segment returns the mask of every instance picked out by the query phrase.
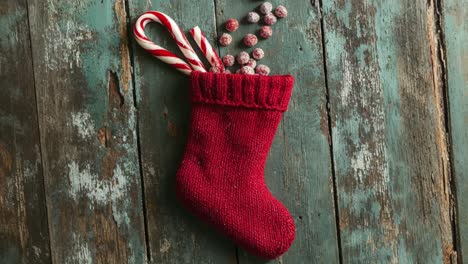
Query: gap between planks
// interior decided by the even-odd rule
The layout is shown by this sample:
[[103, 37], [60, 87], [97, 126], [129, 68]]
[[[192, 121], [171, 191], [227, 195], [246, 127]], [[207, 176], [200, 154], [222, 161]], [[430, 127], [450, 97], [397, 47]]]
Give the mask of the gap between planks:
[[133, 25], [130, 13], [129, 0], [116, 0], [119, 1], [123, 1], [125, 14], [127, 41], [128, 50], [129, 54], [129, 61], [131, 69], [131, 83], [133, 87], [133, 97], [135, 112], [136, 119], [137, 121], [135, 125], [136, 139], [138, 159], [138, 165], [140, 168], [139, 172], [140, 172], [141, 189], [142, 199], [142, 206], [144, 225], [144, 231], [146, 254], [147, 260], [150, 264], [152, 260], [150, 243], [147, 212], [146, 203], [145, 185], [143, 164], [142, 157], [141, 147], [140, 132], [140, 117], [138, 105], [138, 102], [135, 79], [134, 63], [134, 51], [132, 43], [133, 36], [132, 31]]
[[453, 153], [451, 133], [451, 126], [448, 83], [447, 74], [447, 66], [445, 34], [443, 24], [443, 19], [444, 15], [442, 5], [442, 0], [428, 0], [428, 16], [432, 25], [433, 33], [431, 30], [431, 41], [430, 45], [431, 51], [431, 62], [433, 66], [433, 76], [434, 88], [436, 89], [435, 94], [441, 97], [437, 98], [441, 113], [439, 128], [444, 129], [441, 132], [444, 136], [441, 142], [446, 154], [446, 163], [441, 156], [443, 167], [447, 167], [447, 175], [443, 175], [446, 180], [444, 188], [448, 185], [449, 212], [450, 214], [452, 237], [452, 252], [451, 263], [463, 263], [459, 247], [461, 244], [460, 242], [458, 214], [457, 205], [458, 205], [456, 188], [454, 177]]
[[51, 217], [49, 207], [49, 203], [47, 193], [46, 173], [46, 169], [44, 165], [43, 144], [44, 142], [43, 137], [41, 134], [41, 130], [40, 128], [41, 124], [40, 120], [41, 116], [39, 105], [39, 99], [37, 90], [36, 76], [34, 55], [32, 38], [31, 29], [31, 24], [30, 5], [29, 0], [25, 0], [27, 17], [28, 32], [30, 52], [32, 71], [33, 76], [32, 76], [34, 91], [35, 100], [36, 106], [35, 104], [37, 119], [37, 131], [39, 139], [39, 151], [41, 163], [42, 177], [43, 187], [43, 191], [45, 202], [45, 209], [47, 217], [46, 221], [47, 225], [48, 247], [50, 256], [50, 260], [53, 264], [51, 240], [52, 235], [51, 230], [51, 224], [49, 220]]
[[332, 125], [330, 103], [330, 92], [328, 82], [328, 77], [326, 55], [326, 46], [325, 39], [324, 20], [322, 10], [322, 0], [311, 0], [311, 4], [317, 8], [320, 19], [320, 31], [321, 35], [322, 55], [323, 64], [324, 72], [324, 78], [326, 94], [326, 111], [327, 115], [328, 135], [329, 149], [331, 164], [332, 181], [333, 189], [333, 201], [335, 216], [336, 235], [337, 241], [339, 261], [340, 264], [343, 263], [342, 249], [341, 244], [341, 237], [339, 224], [340, 222], [340, 217], [338, 203], [338, 198], [335, 167], [334, 158], [333, 146]]

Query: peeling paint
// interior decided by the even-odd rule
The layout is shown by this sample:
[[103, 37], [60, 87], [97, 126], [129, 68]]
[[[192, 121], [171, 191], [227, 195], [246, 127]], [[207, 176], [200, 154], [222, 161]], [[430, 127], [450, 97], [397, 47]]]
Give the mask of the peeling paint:
[[370, 162], [372, 161], [373, 157], [373, 153], [370, 152], [368, 147], [367, 145], [363, 145], [359, 147], [357, 148], [359, 148], [356, 153], [355, 153], [351, 159], [351, 166], [355, 172], [354, 174], [359, 178], [359, 182], [361, 183], [363, 182], [363, 178], [364, 176], [368, 176], [368, 172], [370, 168]]
[[104, 147], [109, 147], [109, 143], [111, 136], [111, 132], [109, 128], [107, 127], [101, 127], [98, 131], [98, 135], [97, 135], [99, 143]]
[[168, 252], [171, 247], [171, 245], [169, 241], [165, 238], [164, 238], [161, 243], [160, 250], [158, 251], [163, 254]]
[[121, 82], [123, 86], [123, 92], [127, 92], [130, 85], [131, 79], [132, 77], [131, 72], [130, 55], [128, 45], [127, 22], [126, 20], [127, 16], [125, 8], [125, 0], [117, 0], [115, 2], [114, 9], [117, 15], [117, 21], [119, 26], [120, 46], [120, 54], [121, 58], [122, 74], [121, 76], [122, 80]]
[[353, 78], [352, 72], [353, 68], [349, 60], [344, 59], [343, 62], [343, 70], [342, 85], [340, 93], [341, 103], [343, 106], [347, 106], [350, 98], [349, 97], [350, 93], [351, 93]]
[[36, 178], [39, 173], [39, 166], [41, 166], [41, 162], [40, 157], [41, 157], [38, 144], [37, 146], [36, 144], [34, 147], [35, 154], [37, 158], [37, 159], [32, 161], [30, 160], [24, 160], [24, 178], [26, 182], [30, 182], [36, 179]]
[[[82, 24], [78, 24], [72, 20], [68, 20], [64, 23], [51, 23], [47, 32], [46, 40], [49, 40], [48, 47], [44, 50], [45, 52], [46, 66], [51, 70], [56, 71], [60, 69], [64, 64], [68, 65], [71, 70], [75, 67], [81, 68], [81, 60], [80, 51], [82, 42], [92, 40], [93, 35], [88, 27]], [[63, 56], [56, 56], [56, 54], [63, 54]]]
[[82, 197], [86, 197], [91, 201], [100, 205], [104, 205], [110, 202], [119, 202], [118, 200], [126, 196], [128, 192], [129, 184], [128, 180], [122, 172], [121, 168], [118, 166], [115, 167], [113, 177], [107, 180], [100, 180], [97, 174], [91, 172], [91, 167], [88, 163], [82, 168], [73, 160], [68, 166], [68, 176], [70, 183], [70, 188], [69, 193], [72, 199], [76, 201]]
[[113, 216], [118, 225], [120, 226], [124, 224], [127, 226], [130, 224], [130, 220], [128, 214], [126, 210], [122, 210], [119, 207], [120, 200], [128, 196], [129, 196], [128, 189], [129, 186], [128, 177], [129, 174], [123, 171], [120, 166], [116, 166], [114, 173], [114, 178], [113, 176], [112, 184], [109, 188], [110, 199], [112, 203], [113, 207]]
[[125, 101], [124, 97], [120, 91], [119, 79], [116, 73], [112, 71], [109, 71], [108, 84], [109, 107], [114, 108], [120, 108], [124, 105]]
[[78, 263], [83, 264], [93, 264], [93, 256], [89, 247], [87, 243], [86, 244], [86, 239], [82, 238], [79, 234], [73, 233], [72, 233], [70, 241], [71, 243], [71, 249], [70, 253], [72, 254], [67, 255], [65, 260], [65, 264], [74, 264]]
[[91, 116], [88, 112], [78, 112], [76, 113], [72, 113], [71, 115], [72, 123], [75, 127], [76, 128], [78, 133], [82, 139], [86, 139], [91, 137], [91, 136], [95, 134], [95, 126]]
[[32, 247], [34, 251], [34, 254], [38, 257], [40, 257], [42, 253], [42, 250], [38, 247], [33, 245]]
[[97, 179], [99, 177], [95, 174], [91, 173], [91, 169], [89, 164], [85, 165], [84, 169], [80, 170], [79, 166], [74, 160], [68, 166], [68, 175], [70, 182], [70, 188], [69, 193], [74, 200], [77, 200], [83, 195], [87, 196], [90, 200], [103, 204], [106, 203], [109, 193], [108, 184], [102, 182]]
[[351, 167], [354, 171], [354, 175], [358, 177], [360, 183], [362, 184], [365, 177], [370, 177], [374, 173], [378, 172], [378, 174], [382, 176], [382, 181], [380, 184], [384, 189], [390, 181], [389, 176], [386, 164], [386, 162], [377, 167], [373, 167], [372, 163], [375, 162], [376, 157], [377, 153], [383, 153], [384, 151], [383, 149], [376, 152], [371, 152], [370, 148], [368, 144], [363, 144], [356, 147], [357, 149], [351, 158]]

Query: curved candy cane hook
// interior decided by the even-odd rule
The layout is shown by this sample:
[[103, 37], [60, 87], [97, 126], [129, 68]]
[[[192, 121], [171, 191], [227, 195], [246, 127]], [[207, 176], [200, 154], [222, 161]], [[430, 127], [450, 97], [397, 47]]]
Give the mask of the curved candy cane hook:
[[[203, 64], [198, 57], [181, 29], [172, 18], [161, 12], [155, 11], [148, 11], [141, 15], [137, 20], [134, 26], [134, 32], [135, 38], [139, 45], [157, 58], [175, 68], [185, 74], [190, 75], [192, 71], [207, 72]], [[158, 45], [153, 42], [145, 35], [144, 31], [145, 27], [149, 22], [157, 22], [164, 26], [171, 34], [171, 35], [176, 42], [179, 48], [186, 58], [188, 62], [188, 64], [173, 53]]]

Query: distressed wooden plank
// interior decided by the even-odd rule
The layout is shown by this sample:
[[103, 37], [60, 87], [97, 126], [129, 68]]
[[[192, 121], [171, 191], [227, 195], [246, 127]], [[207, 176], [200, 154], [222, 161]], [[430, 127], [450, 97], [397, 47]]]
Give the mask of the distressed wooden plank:
[[468, 260], [468, 164], [467, 160], [468, 152], [468, 48], [468, 1], [464, 0], [448, 0], [442, 1], [444, 18], [442, 28], [445, 34], [446, 56], [450, 117], [450, 128], [452, 143], [452, 156], [453, 176], [456, 184], [456, 188], [458, 207], [458, 220], [459, 248], [462, 251], [459, 253], [460, 263], [464, 260]]
[[330, 92], [333, 149], [337, 186], [343, 261], [347, 263], [448, 263], [454, 257], [450, 211], [450, 175], [445, 127], [443, 100], [443, 88], [438, 58], [437, 11], [433, 1], [350, 1], [323, 1], [323, 10], [325, 21], [327, 75]]
[[44, 188], [36, 104], [34, 85], [34, 78], [32, 66], [26, 1], [9, 0], [0, 2], [0, 151], [0, 263], [50, 263], [49, 240], [47, 222], [47, 213], [44, 194]]
[[106, 1], [81, 0], [77, 1], [35, 0], [29, 2], [29, 9], [40, 126], [49, 215], [52, 261], [56, 263], [145, 263], [145, 243], [140, 176], [137, 148], [136, 121], [129, 55], [124, 0]]
[[[290, 211], [297, 225], [296, 239], [289, 251], [275, 262], [284, 263], [338, 263], [338, 248], [333, 200], [333, 190], [326, 101], [326, 90], [324, 74], [320, 20], [318, 1], [291, 1], [281, 1], [289, 10], [289, 16], [273, 26], [273, 37], [268, 40], [261, 40], [257, 46], [263, 48], [266, 54], [264, 59], [259, 62], [270, 66], [274, 74], [292, 74], [297, 78], [288, 112], [284, 114], [269, 155], [265, 171], [266, 181], [272, 192]], [[216, 0], [216, 12], [218, 24], [218, 36], [224, 32], [224, 22], [232, 17], [241, 21], [247, 13], [259, 6], [262, 2], [246, 0], [236, 1]], [[246, 33], [255, 33], [261, 25], [249, 25], [243, 21], [239, 30], [233, 33], [234, 44], [226, 48], [221, 48], [221, 55], [231, 54], [236, 55], [243, 50], [251, 51], [253, 48], [248, 49], [240, 43]], [[239, 263], [263, 263], [240, 249], [239, 254]]]
[[[167, 65], [152, 57], [134, 42], [135, 79], [138, 96], [137, 102], [140, 113], [139, 118], [139, 127], [145, 188], [145, 202], [147, 217], [149, 245], [152, 263], [236, 263], [235, 246], [208, 226], [203, 224], [181, 207], [175, 196], [175, 176], [181, 160], [186, 140], [190, 113], [190, 105], [188, 97], [188, 78]], [[172, 17], [189, 35], [188, 30], [198, 25], [205, 31], [208, 36], [213, 36], [214, 30], [213, 2], [209, 0], [197, 1], [197, 5], [190, 1], [141, 1], [131, 0], [130, 5], [130, 11], [133, 22], [143, 12], [154, 9], [165, 13]], [[182, 56], [166, 29], [158, 25], [150, 25], [147, 30], [149, 36], [162, 46]]]

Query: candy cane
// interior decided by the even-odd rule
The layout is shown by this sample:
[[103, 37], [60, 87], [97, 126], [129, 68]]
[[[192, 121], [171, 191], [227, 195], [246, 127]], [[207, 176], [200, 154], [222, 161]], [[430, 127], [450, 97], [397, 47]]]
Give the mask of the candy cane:
[[223, 72], [224, 70], [224, 66], [220, 58], [214, 49], [207, 40], [205, 35], [198, 26], [190, 30], [190, 32], [193, 38], [198, 46], [201, 50], [205, 57], [213, 67], [215, 67], [220, 71], [218, 72]]
[[[206, 72], [205, 67], [198, 57], [179, 26], [175, 22], [174, 20], [165, 14], [157, 11], [148, 11], [141, 15], [137, 20], [134, 26], [134, 33], [136, 41], [147, 51], [157, 58], [168, 64], [187, 75], [194, 71]], [[151, 21], [161, 23], [170, 33], [187, 60], [189, 64], [179, 58], [175, 54], [152, 42], [144, 33], [145, 26]]]

